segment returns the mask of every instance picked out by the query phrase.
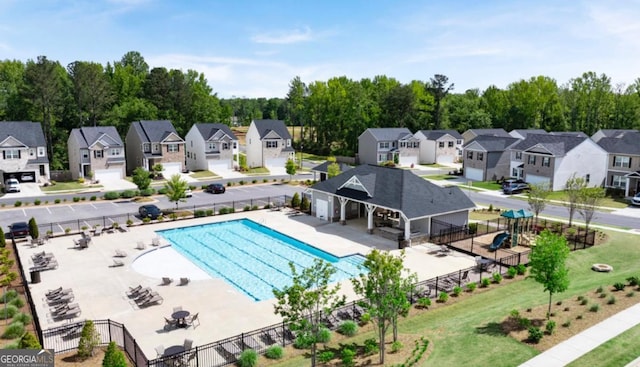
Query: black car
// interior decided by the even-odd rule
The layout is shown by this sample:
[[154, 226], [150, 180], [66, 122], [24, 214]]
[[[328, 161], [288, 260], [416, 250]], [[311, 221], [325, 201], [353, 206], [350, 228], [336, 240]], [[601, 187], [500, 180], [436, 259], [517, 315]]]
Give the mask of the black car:
[[215, 183], [207, 186], [207, 187], [205, 190], [205, 192], [217, 194], [223, 193], [226, 191], [225, 186], [219, 183]]
[[144, 218], [157, 219], [162, 213], [160, 209], [155, 205], [151, 204], [147, 204], [149, 205], [144, 205], [139, 208], [139, 213], [140, 217], [144, 219]]
[[518, 194], [527, 191], [531, 190], [530, 189], [529, 185], [526, 183], [511, 183], [503, 187], [503, 193], [506, 194]]
[[11, 224], [9, 227], [9, 233], [11, 237], [15, 239], [18, 238], [23, 238], [29, 236], [29, 227], [27, 223], [25, 222], [18, 222]]

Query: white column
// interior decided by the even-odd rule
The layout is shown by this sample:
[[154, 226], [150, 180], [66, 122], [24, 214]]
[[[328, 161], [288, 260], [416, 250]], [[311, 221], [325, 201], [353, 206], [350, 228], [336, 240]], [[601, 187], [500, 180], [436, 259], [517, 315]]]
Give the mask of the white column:
[[628, 177], [626, 177], [625, 193], [625, 197], [628, 197], [629, 195], [630, 178]]
[[348, 201], [348, 199], [343, 197], [338, 197], [340, 205], [340, 223], [343, 225], [347, 224], [346, 223], [346, 205]]
[[365, 205], [367, 212], [367, 231], [369, 234], [373, 233], [373, 227], [374, 229], [373, 222], [373, 216], [375, 208], [375, 206], [371, 204], [365, 204]]
[[402, 214], [400, 214], [404, 222], [404, 238], [406, 242], [407, 240], [408, 245], [411, 246], [410, 238], [411, 236], [411, 229], [410, 220], [401, 213]]

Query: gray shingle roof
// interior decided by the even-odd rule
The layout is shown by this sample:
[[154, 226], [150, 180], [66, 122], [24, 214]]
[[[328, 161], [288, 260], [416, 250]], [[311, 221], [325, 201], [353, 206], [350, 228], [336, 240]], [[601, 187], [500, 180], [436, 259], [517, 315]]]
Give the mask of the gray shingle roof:
[[[458, 187], [451, 187], [443, 188], [419, 177], [407, 170], [373, 165], [360, 165], [325, 181], [313, 185], [310, 189], [346, 197], [399, 211], [411, 219], [470, 209], [476, 206]], [[339, 188], [346, 182], [355, 176], [372, 195], [372, 198], [362, 191], [349, 188]]]
[[229, 136], [233, 140], [238, 140], [234, 133], [232, 131], [229, 126], [221, 123], [197, 123], [196, 126], [200, 133], [203, 137], [205, 141], [212, 137], [214, 135], [220, 130]]
[[602, 148], [609, 153], [622, 154], [636, 155], [640, 155], [640, 132], [635, 131], [625, 133], [621, 138], [615, 137], [605, 137], [600, 139], [597, 143]]
[[115, 127], [111, 126], [99, 126], [95, 127], [85, 127], [72, 129], [71, 133], [79, 143], [79, 148], [87, 148], [95, 143], [98, 139], [102, 138], [104, 140], [112, 147], [124, 146], [123, 142]]
[[565, 131], [555, 131], [553, 132], [552, 132], [547, 133], [551, 135], [562, 136], [570, 136], [584, 138], [588, 138], [589, 136], [583, 132]]
[[283, 120], [252, 120], [258, 132], [261, 139], [265, 137], [270, 131], [274, 131], [277, 134], [283, 139], [291, 139], [291, 136]]
[[[312, 168], [311, 167], [311, 171], [326, 173], [328, 172], [328, 166], [334, 162], [326, 161], [316, 166]], [[338, 163], [338, 164], [340, 168], [340, 172], [344, 172], [354, 167], [344, 163]]]
[[368, 128], [366, 131], [370, 132], [374, 138], [378, 141], [395, 141], [409, 137], [414, 136], [408, 128]]
[[626, 129], [601, 129], [597, 132], [600, 132], [605, 137], [609, 137], [618, 138], [622, 137], [627, 133], [638, 133], [638, 130]]
[[524, 151], [538, 145], [551, 152], [555, 156], [563, 156], [578, 145], [588, 139], [588, 137], [578, 137], [574, 135], [554, 134], [528, 134], [526, 138], [512, 148], [515, 150], [520, 150]]
[[172, 124], [169, 120], [144, 120], [140, 121], [136, 121], [132, 123], [132, 127], [136, 130], [141, 139], [142, 142], [148, 142], [150, 143], [163, 141], [166, 137], [172, 133], [176, 134], [176, 136], [179, 136], [177, 132]]
[[47, 146], [41, 124], [39, 122], [23, 121], [2, 121], [0, 124], [0, 141], [4, 141], [7, 137], [11, 136], [18, 140], [28, 147], [35, 147], [39, 146], [43, 147]]
[[509, 136], [508, 137], [488, 135], [481, 135], [477, 137], [471, 142], [464, 145], [465, 148], [474, 143], [479, 145], [488, 152], [497, 152], [503, 151], [510, 147], [514, 144], [521, 140], [521, 139], [516, 138]]
[[493, 129], [469, 129], [468, 131], [472, 132], [474, 135], [479, 136], [493, 136], [510, 137], [509, 133], [504, 130], [504, 129], [500, 128], [497, 128]]
[[443, 136], [443, 135], [448, 134], [452, 136], [453, 138], [458, 139], [463, 139], [462, 135], [457, 131], [455, 130], [421, 130], [418, 132], [420, 132], [424, 135], [430, 140], [436, 140]]
[[510, 133], [510, 134], [514, 132], [526, 138], [527, 135], [530, 134], [546, 134], [547, 132], [543, 129], [513, 129]]

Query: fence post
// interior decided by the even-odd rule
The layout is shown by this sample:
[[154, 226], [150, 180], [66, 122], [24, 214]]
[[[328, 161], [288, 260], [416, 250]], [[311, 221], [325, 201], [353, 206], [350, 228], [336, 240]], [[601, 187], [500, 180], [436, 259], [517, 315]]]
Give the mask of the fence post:
[[79, 232], [81, 227], [80, 224], [80, 219], [78, 219], [77, 222], [77, 229]]
[[283, 320], [282, 325], [282, 346], [284, 347], [286, 346], [285, 339], [285, 323]]
[[244, 339], [244, 332], [242, 332], [241, 335], [241, 342], [242, 350], [244, 351], [246, 347]]
[[471, 239], [471, 253], [473, 253], [474, 240], [475, 236], [472, 236]]

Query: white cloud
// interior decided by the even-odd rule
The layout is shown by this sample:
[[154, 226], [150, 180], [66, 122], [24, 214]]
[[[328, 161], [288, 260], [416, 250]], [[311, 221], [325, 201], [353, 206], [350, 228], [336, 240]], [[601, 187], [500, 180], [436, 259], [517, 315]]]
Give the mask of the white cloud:
[[278, 31], [260, 34], [255, 35], [251, 37], [251, 40], [256, 43], [275, 44], [290, 44], [302, 42], [306, 42], [312, 40], [312, 33], [310, 27], [306, 27], [303, 29], [297, 29], [285, 31]]

